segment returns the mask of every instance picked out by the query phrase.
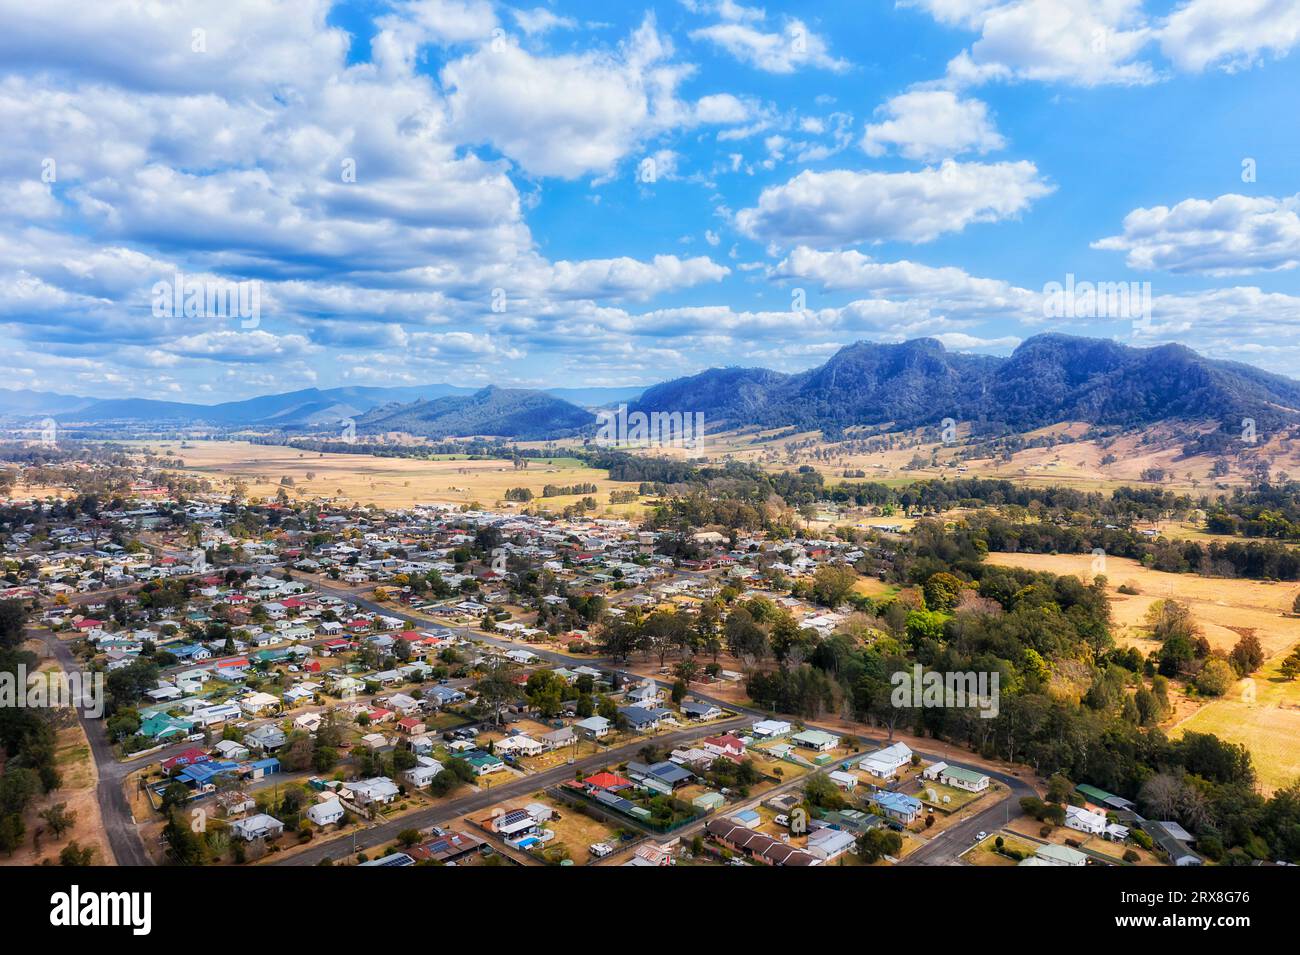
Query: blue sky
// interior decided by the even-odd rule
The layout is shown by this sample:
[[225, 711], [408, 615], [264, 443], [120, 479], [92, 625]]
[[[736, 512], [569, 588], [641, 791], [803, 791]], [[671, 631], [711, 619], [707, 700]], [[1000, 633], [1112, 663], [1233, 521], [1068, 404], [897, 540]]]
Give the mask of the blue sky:
[[[1300, 89], [1300, 0], [901, 0], [897, 3], [571, 2], [509, 4], [475, 0], [237, 2], [180, 0], [145, 15], [136, 3], [0, 2], [6, 29], [0, 40], [0, 335], [11, 362], [6, 387], [211, 402], [294, 388], [433, 382], [541, 386], [645, 384], [719, 365], [814, 366], [848, 342], [934, 336], [951, 349], [1001, 354], [1045, 330], [1105, 336], [1140, 345], [1171, 341], [1287, 374], [1300, 367], [1300, 138], [1295, 90]], [[1079, 282], [1151, 284], [1149, 315], [1081, 308], [1065, 317], [1045, 306], [1045, 292], [1070, 274]], [[200, 294], [242, 283], [255, 316], [160, 310], [178, 273]]]

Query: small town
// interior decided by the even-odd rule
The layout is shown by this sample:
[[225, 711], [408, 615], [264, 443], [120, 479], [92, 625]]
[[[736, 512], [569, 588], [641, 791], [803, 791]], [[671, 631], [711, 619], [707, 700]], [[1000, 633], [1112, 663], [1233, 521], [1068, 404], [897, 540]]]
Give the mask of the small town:
[[[1132, 802], [1081, 781], [1036, 778], [1031, 770], [824, 711], [816, 720], [759, 708], [745, 689], [763, 638], [754, 620], [767, 616], [787, 655], [816, 651], [856, 613], [846, 600], [865, 547], [886, 561], [899, 525], [876, 520], [875, 543], [695, 532], [688, 558], [666, 556], [684, 542], [619, 519], [555, 519], [440, 505], [396, 511], [171, 499], [165, 488], [137, 484], [138, 495], [91, 514], [39, 505], [40, 523], [7, 527], [5, 606], [25, 608], [28, 644], [55, 667], [103, 675], [107, 712], [80, 721], [98, 782], [62, 838], [52, 819], [39, 851], [127, 865], [841, 865], [1198, 865], [1193, 837], [1175, 822], [1144, 819]], [[9, 856], [25, 850], [21, 817], [5, 829]]]
[[[8, 927], [90, 945], [146, 937], [189, 945], [209, 922], [246, 944], [361, 946], [511, 944], [569, 916], [585, 945], [673, 937], [770, 946], [866, 910], [870, 941], [927, 943], [935, 930], [1026, 938], [1290, 928], [1286, 875], [1300, 857], [1300, 0], [96, 0], [0, 0], [0, 872]], [[688, 888], [670, 897], [575, 888], [607, 868], [678, 870], [621, 876]], [[551, 895], [507, 893], [477, 881], [519, 878]], [[816, 870], [769, 906], [784, 869]]]

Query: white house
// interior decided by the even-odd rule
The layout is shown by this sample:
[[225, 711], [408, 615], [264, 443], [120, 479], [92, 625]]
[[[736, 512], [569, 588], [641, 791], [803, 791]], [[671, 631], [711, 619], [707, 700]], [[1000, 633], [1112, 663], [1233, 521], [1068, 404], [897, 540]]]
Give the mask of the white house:
[[351, 794], [353, 799], [359, 804], [364, 806], [373, 804], [385, 805], [393, 801], [399, 794], [399, 789], [390, 778], [381, 776], [359, 781], [343, 783], [343, 788]]
[[525, 735], [502, 738], [494, 744], [494, 751], [502, 756], [507, 754], [522, 757], [540, 755], [546, 751], [546, 745]]
[[592, 739], [599, 739], [609, 734], [611, 727], [610, 721], [604, 717], [596, 715], [580, 721], [574, 724], [575, 728], [585, 736]]
[[898, 771], [910, 763], [913, 753], [906, 744], [900, 742], [867, 755], [859, 763], [859, 768], [873, 776], [884, 779], [892, 779], [897, 775]]
[[1072, 829], [1094, 835], [1101, 835], [1105, 833], [1107, 826], [1106, 816], [1073, 805], [1065, 807], [1065, 826]]
[[1056, 866], [1081, 867], [1087, 865], [1088, 855], [1066, 846], [1053, 844], [1038, 846], [1034, 856], [1021, 861], [1019, 865]]
[[284, 831], [284, 823], [262, 812], [234, 822], [230, 827], [235, 837], [246, 841], [250, 841], [261, 838], [276, 838]]
[[753, 734], [757, 737], [765, 739], [788, 735], [793, 728], [789, 722], [777, 720], [763, 720], [754, 723], [752, 728]]
[[841, 789], [850, 792], [856, 789], [859, 783], [858, 777], [852, 774], [837, 770], [829, 772], [827, 777]]
[[429, 786], [435, 777], [439, 775], [444, 769], [443, 764], [431, 757], [425, 756], [418, 756], [416, 766], [404, 772], [403, 777], [407, 783], [416, 788], [423, 788]]
[[239, 704], [241, 709], [250, 716], [256, 716], [266, 712], [273, 712], [281, 706], [280, 700], [271, 694], [260, 692], [256, 692], [242, 699]]
[[337, 797], [333, 797], [327, 800], [311, 806], [307, 811], [308, 818], [315, 824], [319, 826], [324, 826], [339, 822], [344, 817], [345, 811], [341, 803]]
[[250, 750], [239, 742], [232, 740], [221, 740], [215, 744], [215, 749], [221, 758], [229, 760], [239, 760], [246, 759], [250, 754]]
[[827, 826], [812, 831], [807, 837], [807, 851], [824, 862], [828, 862], [853, 849], [856, 843], [856, 838], [852, 833]]

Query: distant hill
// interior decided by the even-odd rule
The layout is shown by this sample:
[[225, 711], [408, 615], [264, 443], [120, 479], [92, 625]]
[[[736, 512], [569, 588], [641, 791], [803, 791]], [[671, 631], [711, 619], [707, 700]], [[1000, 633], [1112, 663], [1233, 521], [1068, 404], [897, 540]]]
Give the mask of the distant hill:
[[[0, 389], [0, 416], [25, 418], [48, 415], [67, 425], [144, 424], [158, 426], [264, 427], [303, 431], [334, 428], [343, 419], [356, 419], [379, 406], [454, 396], [470, 396], [482, 389], [438, 383], [418, 386], [378, 387], [355, 386], [326, 389], [307, 389], [209, 405], [138, 398], [100, 399], [57, 394], [51, 392]], [[597, 388], [556, 388], [544, 392], [579, 407], [596, 407], [635, 400], [644, 389], [639, 387], [601, 387]]]
[[843, 347], [821, 366], [793, 374], [758, 368], [717, 368], [643, 389], [635, 387], [566, 388], [543, 390], [462, 387], [450, 385], [308, 389], [210, 405], [131, 398], [102, 400], [29, 390], [0, 390], [0, 417], [17, 418], [54, 417], [64, 426], [99, 425], [258, 427], [305, 433], [336, 430], [343, 418], [357, 421], [359, 431], [403, 431], [430, 436], [496, 435], [524, 439], [575, 434], [595, 424], [590, 410], [626, 402], [632, 411], [703, 412], [709, 431], [738, 426], [794, 427], [834, 434], [856, 424], [906, 428], [934, 424], [947, 417], [1025, 431], [1067, 420], [1134, 428], [1163, 421], [1216, 421], [1239, 428], [1242, 417], [1253, 417], [1261, 429], [1300, 420], [1300, 382], [1239, 363], [1209, 359], [1179, 344], [1137, 349], [1111, 340], [1047, 334], [1027, 339], [1008, 358], [952, 353], [934, 338], [892, 344], [856, 343]]
[[739, 368], [715, 369], [648, 388], [632, 407], [641, 411], [703, 412], [710, 428], [750, 425], [835, 431], [854, 425], [920, 426], [938, 423], [945, 417], [1002, 424], [1020, 432], [1067, 420], [1132, 427], [1167, 420], [1238, 420], [1253, 416], [1260, 426], [1300, 420], [1300, 382], [1243, 364], [1209, 359], [1177, 344], [1138, 349], [1107, 340], [1048, 334], [1027, 339], [1007, 358], [949, 353], [937, 339], [919, 339], [896, 344], [856, 343], [842, 348], [823, 365], [798, 374]]
[[22, 416], [41, 415], [50, 415], [84, 408], [95, 403], [97, 399], [64, 395], [56, 393], [23, 389], [0, 389], [0, 415]]
[[433, 438], [476, 435], [498, 436], [523, 440], [536, 440], [573, 435], [595, 423], [595, 416], [587, 410], [543, 392], [490, 386], [467, 396], [448, 396], [428, 401], [422, 399], [408, 404], [390, 404], [373, 409], [355, 421], [357, 434], [370, 434], [395, 431]]

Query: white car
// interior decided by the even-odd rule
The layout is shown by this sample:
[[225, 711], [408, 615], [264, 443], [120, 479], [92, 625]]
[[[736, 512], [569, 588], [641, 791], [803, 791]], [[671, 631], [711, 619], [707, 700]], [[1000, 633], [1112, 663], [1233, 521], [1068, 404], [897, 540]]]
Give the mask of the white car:
[[988, 833], [984, 831], [981, 831], [976, 834], [975, 841], [980, 843], [988, 837]]

